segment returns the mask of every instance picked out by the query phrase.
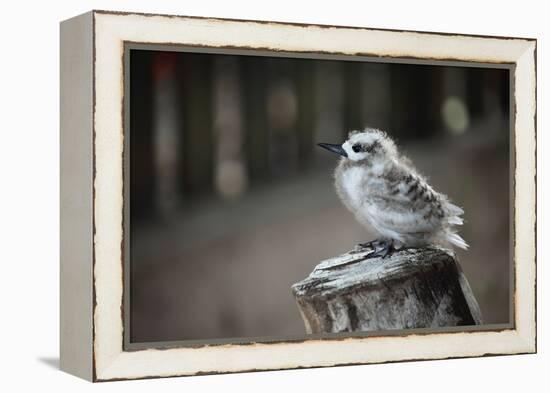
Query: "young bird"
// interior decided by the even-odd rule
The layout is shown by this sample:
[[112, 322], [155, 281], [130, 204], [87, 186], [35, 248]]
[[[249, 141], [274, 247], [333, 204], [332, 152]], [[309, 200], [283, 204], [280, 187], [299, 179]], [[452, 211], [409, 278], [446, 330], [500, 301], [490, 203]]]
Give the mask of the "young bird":
[[427, 182], [425, 178], [418, 173], [407, 158], [399, 154], [395, 144], [385, 132], [368, 128], [361, 132], [352, 130], [347, 140], [342, 145], [321, 143], [317, 145], [342, 156], [334, 174], [336, 190], [343, 203], [355, 216], [362, 225], [373, 228], [381, 238], [361, 245], [365, 247], [371, 247], [375, 250], [368, 257], [388, 256], [398, 247], [416, 247], [431, 244], [454, 245], [467, 250], [468, 245], [456, 232], [454, 226], [463, 224], [463, 210], [450, 202], [446, 196], [434, 190]]

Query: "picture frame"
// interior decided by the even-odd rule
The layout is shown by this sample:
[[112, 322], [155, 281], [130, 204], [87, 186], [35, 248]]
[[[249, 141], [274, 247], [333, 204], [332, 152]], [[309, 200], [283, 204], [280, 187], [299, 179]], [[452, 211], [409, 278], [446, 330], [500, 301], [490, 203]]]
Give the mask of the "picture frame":
[[[91, 381], [102, 381], [345, 365], [530, 353], [536, 353], [536, 39], [531, 39], [315, 25], [98, 11], [92, 11], [61, 23], [61, 150], [60, 357], [62, 370]], [[507, 326], [439, 331], [405, 331], [368, 335], [305, 336], [288, 339], [219, 341], [189, 345], [178, 344], [167, 347], [133, 346], [128, 344], [126, 309], [127, 294], [128, 222], [125, 213], [128, 188], [126, 170], [129, 158], [125, 129], [127, 112], [126, 74], [129, 48], [156, 46], [175, 51], [189, 48], [208, 53], [258, 53], [306, 58], [366, 58], [372, 61], [420, 64], [487, 64], [510, 69], [513, 106], [511, 118], [512, 127], [513, 177], [512, 291], [513, 323]]]

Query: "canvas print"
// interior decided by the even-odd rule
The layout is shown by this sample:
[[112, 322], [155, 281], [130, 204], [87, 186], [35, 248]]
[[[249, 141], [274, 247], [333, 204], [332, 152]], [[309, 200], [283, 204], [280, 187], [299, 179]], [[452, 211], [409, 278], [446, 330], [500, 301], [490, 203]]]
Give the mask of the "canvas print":
[[508, 327], [513, 323], [511, 232], [512, 170], [510, 68], [493, 65], [442, 62], [428, 64], [357, 57], [299, 56], [290, 54], [218, 52], [157, 47], [130, 47], [127, 61], [125, 130], [126, 164], [125, 233], [129, 246], [125, 253], [125, 338], [128, 346], [194, 345], [198, 343], [296, 340], [347, 335], [376, 335]]

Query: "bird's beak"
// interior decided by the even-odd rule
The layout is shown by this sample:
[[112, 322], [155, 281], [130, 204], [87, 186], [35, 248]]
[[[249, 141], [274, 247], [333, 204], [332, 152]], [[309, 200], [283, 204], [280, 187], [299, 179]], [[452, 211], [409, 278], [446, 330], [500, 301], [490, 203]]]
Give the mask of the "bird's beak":
[[337, 144], [318, 143], [318, 147], [319, 146], [334, 153], [338, 154], [345, 157], [349, 157], [348, 156], [346, 152], [341, 145]]

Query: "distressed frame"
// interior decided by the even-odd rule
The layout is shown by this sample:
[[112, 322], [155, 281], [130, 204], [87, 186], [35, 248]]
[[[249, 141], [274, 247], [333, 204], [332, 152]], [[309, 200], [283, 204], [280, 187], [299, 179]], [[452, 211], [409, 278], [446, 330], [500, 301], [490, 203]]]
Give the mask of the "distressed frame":
[[[327, 366], [536, 352], [536, 39], [488, 37], [342, 27], [93, 11], [62, 23], [61, 30], [61, 212], [61, 369], [94, 381]], [[367, 57], [377, 61], [419, 63], [485, 63], [511, 69], [514, 105], [512, 110], [513, 194], [513, 325], [486, 329], [449, 329], [436, 333], [412, 331], [371, 335], [309, 336], [283, 341], [275, 338], [268, 341], [250, 339], [237, 342], [220, 341], [214, 345], [178, 345], [162, 348], [137, 348], [125, 341], [124, 289], [125, 263], [128, 251], [126, 237], [124, 168], [128, 155], [125, 149], [125, 52], [131, 46], [144, 44], [203, 50], [260, 51], [272, 54], [290, 54], [294, 57]]]

